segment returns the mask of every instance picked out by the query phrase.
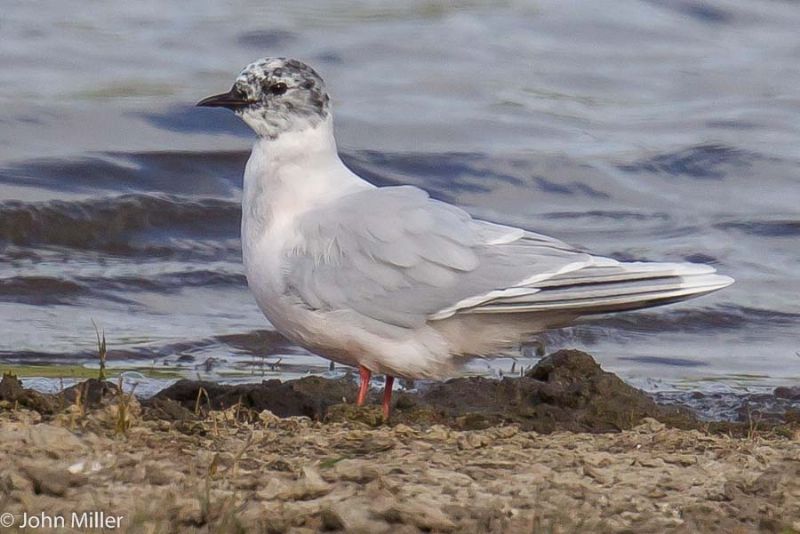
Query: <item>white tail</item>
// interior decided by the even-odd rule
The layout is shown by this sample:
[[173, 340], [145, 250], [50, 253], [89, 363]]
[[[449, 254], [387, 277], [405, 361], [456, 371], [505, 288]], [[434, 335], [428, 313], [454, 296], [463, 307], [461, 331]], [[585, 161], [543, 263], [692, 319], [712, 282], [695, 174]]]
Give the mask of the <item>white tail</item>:
[[638, 262], [622, 263], [602, 258], [594, 258], [596, 263], [587, 267], [555, 276], [528, 286], [536, 291], [527, 294], [494, 299], [477, 307], [460, 311], [460, 313], [520, 313], [562, 310], [584, 315], [651, 307], [688, 299], [721, 289], [733, 283], [733, 278], [715, 273], [715, 269], [706, 265], [686, 263], [648, 263]]

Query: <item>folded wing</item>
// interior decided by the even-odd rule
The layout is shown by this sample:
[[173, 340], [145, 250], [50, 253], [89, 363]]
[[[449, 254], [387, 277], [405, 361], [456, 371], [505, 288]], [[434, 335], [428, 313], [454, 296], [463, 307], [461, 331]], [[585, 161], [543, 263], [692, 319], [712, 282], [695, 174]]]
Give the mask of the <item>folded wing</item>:
[[325, 310], [349, 309], [379, 321], [410, 328], [421, 326], [428, 320], [447, 317], [465, 308], [473, 309], [500, 297], [512, 297], [538, 292], [531, 284], [593, 264], [590, 256], [556, 240], [517, 229], [474, 220], [464, 211], [445, 203], [430, 199], [424, 191], [410, 186], [364, 190], [344, 197], [322, 208], [307, 212], [298, 223], [301, 243], [289, 252], [285, 288], [310, 308]]
[[300, 243], [287, 254], [286, 290], [310, 308], [322, 310], [353, 310], [372, 319], [399, 326], [413, 328], [458, 314], [491, 313], [526, 313], [562, 310], [579, 315], [639, 308], [668, 303], [717, 290], [730, 284], [734, 280], [714, 273], [710, 266], [682, 263], [626, 263], [587, 254], [553, 238], [513, 228], [472, 219], [467, 213], [451, 205], [431, 199], [423, 190], [409, 186], [370, 189], [347, 195], [326, 206], [306, 213], [299, 222]]

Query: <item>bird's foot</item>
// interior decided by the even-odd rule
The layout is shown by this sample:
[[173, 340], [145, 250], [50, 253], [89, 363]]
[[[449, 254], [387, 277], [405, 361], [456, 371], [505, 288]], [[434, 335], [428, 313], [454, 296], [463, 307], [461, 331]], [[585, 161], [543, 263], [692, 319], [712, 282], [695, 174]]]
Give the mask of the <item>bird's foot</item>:
[[[360, 383], [356, 403], [357, 406], [363, 406], [365, 402], [368, 393], [371, 376], [371, 371], [365, 367], [359, 366]], [[388, 420], [391, 412], [391, 399], [394, 381], [394, 377], [387, 374], [385, 384], [383, 398], [382, 408], [384, 419]]]
[[394, 380], [394, 377], [387, 375], [385, 385], [383, 398], [383, 402], [382, 406], [384, 418], [388, 420], [390, 415], [391, 409], [391, 399]]
[[357, 406], [361, 406], [364, 404], [369, 389], [369, 385], [371, 378], [371, 371], [365, 367], [359, 366], [360, 381], [360, 385], [356, 403]]

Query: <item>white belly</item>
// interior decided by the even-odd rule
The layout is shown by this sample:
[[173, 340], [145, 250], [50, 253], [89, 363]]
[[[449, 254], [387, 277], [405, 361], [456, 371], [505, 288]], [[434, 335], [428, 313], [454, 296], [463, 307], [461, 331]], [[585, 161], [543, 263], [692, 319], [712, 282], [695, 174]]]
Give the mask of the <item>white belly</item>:
[[345, 365], [363, 365], [374, 372], [409, 378], [444, 378], [452, 374], [452, 359], [444, 340], [438, 331], [427, 326], [414, 330], [389, 325], [366, 318], [351, 310], [322, 311], [309, 309], [286, 289], [283, 278], [280, 259], [283, 253], [283, 247], [267, 238], [245, 247], [245, 266], [249, 286], [261, 310], [277, 331], [295, 343], [316, 354]]

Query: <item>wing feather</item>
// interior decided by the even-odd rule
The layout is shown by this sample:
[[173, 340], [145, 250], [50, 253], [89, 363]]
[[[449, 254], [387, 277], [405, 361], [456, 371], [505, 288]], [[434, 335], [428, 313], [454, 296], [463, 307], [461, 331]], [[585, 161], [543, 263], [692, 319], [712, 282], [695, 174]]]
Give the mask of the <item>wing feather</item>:
[[309, 211], [297, 223], [302, 242], [287, 254], [286, 291], [296, 296], [310, 308], [324, 310], [354, 310], [373, 319], [404, 327], [417, 327], [429, 320], [451, 316], [463, 308], [479, 306], [498, 297], [528, 294], [541, 290], [525, 286], [532, 280], [541, 280], [592, 264], [590, 256], [556, 240], [517, 229], [475, 220], [461, 209], [429, 198], [424, 191], [409, 185], [365, 190], [345, 196], [323, 207]]

